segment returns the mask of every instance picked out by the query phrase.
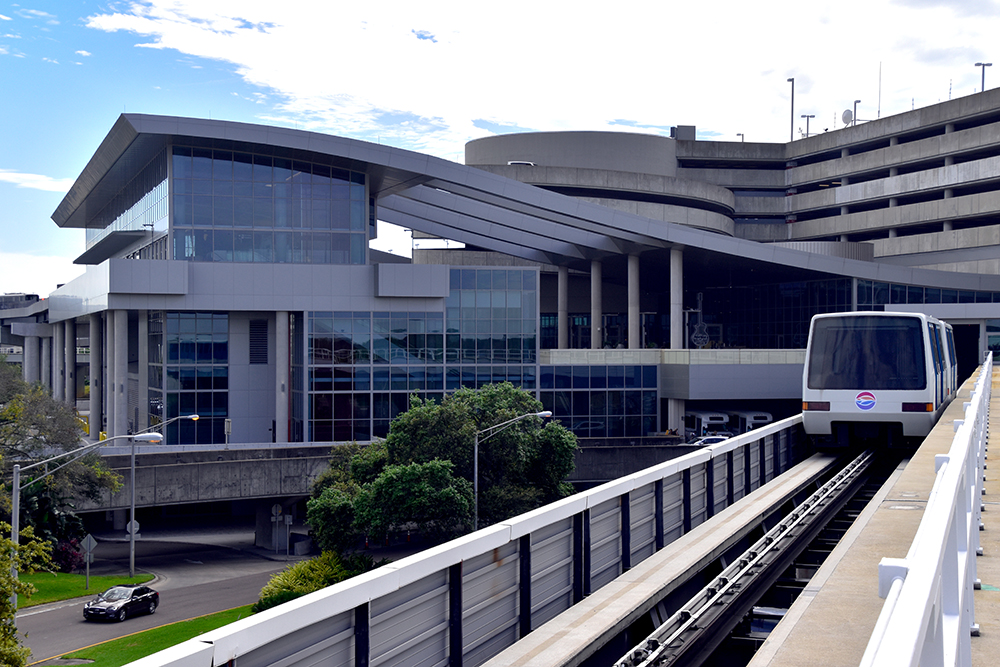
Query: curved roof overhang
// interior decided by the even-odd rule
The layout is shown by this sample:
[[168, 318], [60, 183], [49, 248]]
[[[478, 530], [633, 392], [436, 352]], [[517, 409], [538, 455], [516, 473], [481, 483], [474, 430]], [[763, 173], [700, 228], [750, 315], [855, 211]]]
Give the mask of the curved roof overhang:
[[171, 143], [256, 152], [315, 161], [368, 173], [370, 193], [378, 198], [380, 219], [426, 233], [536, 262], [589, 268], [590, 260], [617, 258], [627, 254], [681, 247], [685, 249], [685, 266], [741, 266], [799, 279], [818, 274], [968, 290], [1000, 291], [1000, 276], [946, 272], [834, 257], [735, 238], [686, 226], [683, 220], [664, 222], [607, 208], [471, 167], [412, 151], [347, 138], [299, 130], [230, 122], [132, 114], [122, 115], [52, 216], [61, 227], [86, 227], [89, 211], [100, 211], [140, 168]]

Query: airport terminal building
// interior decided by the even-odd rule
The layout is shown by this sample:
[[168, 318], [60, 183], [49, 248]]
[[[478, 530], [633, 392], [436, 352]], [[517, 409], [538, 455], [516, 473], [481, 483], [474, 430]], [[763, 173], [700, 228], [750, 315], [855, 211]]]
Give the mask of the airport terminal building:
[[[292, 129], [198, 119], [126, 114], [118, 119], [52, 217], [61, 228], [86, 228], [86, 247], [76, 261], [87, 273], [39, 301], [0, 311], [0, 343], [22, 346], [24, 378], [44, 383], [63, 400], [87, 398], [92, 433], [126, 434], [180, 415], [200, 414], [168, 425], [167, 441], [179, 444], [364, 442], [383, 435], [413, 394], [436, 399], [462, 386], [508, 381], [533, 391], [556, 418], [583, 437], [633, 438], [680, 428], [686, 409], [797, 404], [808, 322], [815, 313], [851, 310], [923, 311], [954, 324], [962, 374], [969, 374], [987, 348], [1000, 345], [1000, 93], [998, 89], [783, 144], [698, 141], [692, 126], [677, 126], [672, 137], [602, 132], [523, 133], [488, 137], [467, 143], [465, 165], [382, 145]], [[369, 249], [378, 219], [410, 229], [416, 239], [448, 239], [436, 249], [415, 249], [411, 260]]]

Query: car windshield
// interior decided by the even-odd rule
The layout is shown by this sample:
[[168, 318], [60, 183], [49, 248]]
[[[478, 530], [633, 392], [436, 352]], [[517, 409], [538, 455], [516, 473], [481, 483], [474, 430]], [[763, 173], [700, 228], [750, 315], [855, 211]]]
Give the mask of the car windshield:
[[99, 597], [104, 600], [113, 601], [130, 599], [132, 589], [120, 587], [113, 587], [100, 595]]

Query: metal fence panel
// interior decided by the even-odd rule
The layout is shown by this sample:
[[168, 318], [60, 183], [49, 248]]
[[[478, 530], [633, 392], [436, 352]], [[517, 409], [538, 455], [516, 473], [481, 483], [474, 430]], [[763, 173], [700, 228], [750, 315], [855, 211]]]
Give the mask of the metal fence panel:
[[712, 509], [713, 515], [725, 509], [728, 505], [728, 486], [729, 480], [728, 457], [724, 455], [715, 458], [712, 462], [713, 470], [713, 487], [714, 501]]
[[690, 525], [692, 529], [708, 519], [707, 510], [707, 489], [706, 464], [702, 463], [690, 468], [690, 508], [691, 518]]
[[684, 532], [684, 502], [683, 473], [677, 473], [663, 480], [664, 533], [664, 544], [668, 544], [682, 536]]
[[447, 663], [448, 653], [448, 622], [449, 616], [448, 569], [437, 572], [372, 601], [370, 626], [371, 648], [371, 667], [398, 665], [408, 667], [443, 665]]
[[517, 543], [512, 541], [499, 548], [464, 561], [462, 583], [464, 664], [474, 666], [482, 663], [517, 640], [519, 559]]
[[733, 449], [733, 468], [732, 472], [733, 480], [733, 499], [735, 503], [746, 496], [744, 485], [747, 462], [744, 448]]
[[591, 508], [591, 523], [590, 527], [591, 543], [591, 590], [595, 591], [611, 581], [621, 574], [621, 527], [620, 498], [616, 497], [599, 504]]
[[630, 495], [631, 543], [631, 565], [634, 566], [654, 554], [656, 550], [655, 484], [647, 484], [632, 491]]
[[282, 638], [281, 642], [268, 643], [239, 657], [240, 667], [301, 667], [318, 664], [350, 664], [354, 662], [354, 630], [353, 619], [354, 615], [353, 610], [336, 615], [300, 629]]
[[572, 606], [573, 578], [573, 522], [571, 518], [547, 525], [531, 533], [532, 597], [532, 622], [536, 627], [556, 616]]

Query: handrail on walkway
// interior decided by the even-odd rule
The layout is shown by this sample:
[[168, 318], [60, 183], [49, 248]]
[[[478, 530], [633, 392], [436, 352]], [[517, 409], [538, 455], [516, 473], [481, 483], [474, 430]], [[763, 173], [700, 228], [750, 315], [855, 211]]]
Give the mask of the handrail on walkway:
[[981, 524], [983, 480], [992, 379], [992, 353], [988, 353], [969, 401], [965, 403], [965, 420], [954, 420], [955, 434], [949, 452], [935, 456], [936, 477], [919, 528], [905, 558], [883, 558], [879, 566], [879, 595], [886, 600], [861, 662], [862, 667], [881, 667], [900, 665], [953, 665], [971, 667], [971, 636], [978, 636], [979, 626], [975, 623], [973, 590], [980, 585], [976, 575], [976, 556], [982, 553], [979, 543]]

